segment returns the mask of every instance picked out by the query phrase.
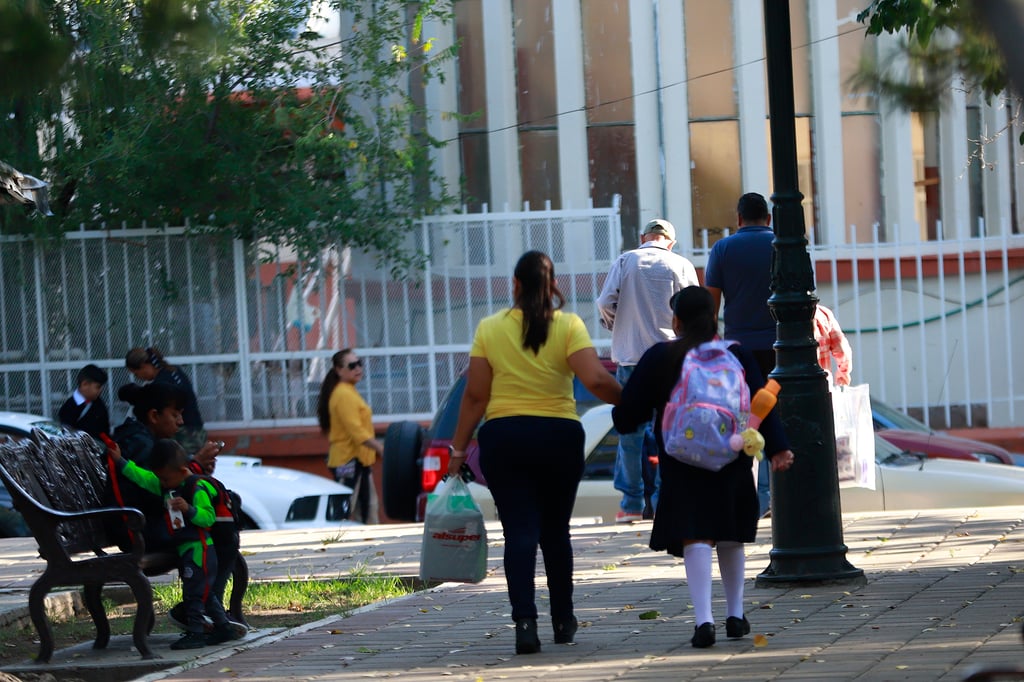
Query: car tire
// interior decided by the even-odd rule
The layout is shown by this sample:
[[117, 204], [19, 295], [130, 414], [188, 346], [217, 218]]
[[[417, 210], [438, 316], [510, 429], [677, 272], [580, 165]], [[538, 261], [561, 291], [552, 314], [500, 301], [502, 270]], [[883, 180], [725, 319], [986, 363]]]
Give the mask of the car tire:
[[383, 506], [388, 517], [398, 521], [415, 521], [418, 496], [420, 492], [420, 475], [418, 461], [420, 457], [423, 439], [423, 429], [417, 422], [393, 422], [387, 429], [384, 445], [382, 484]]

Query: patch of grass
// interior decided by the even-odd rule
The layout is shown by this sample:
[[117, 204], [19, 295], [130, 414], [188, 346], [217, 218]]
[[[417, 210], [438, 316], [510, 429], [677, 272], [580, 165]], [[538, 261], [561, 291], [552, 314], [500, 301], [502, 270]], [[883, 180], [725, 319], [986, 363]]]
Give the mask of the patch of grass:
[[[409, 594], [419, 588], [410, 582], [394, 576], [374, 576], [357, 568], [348, 577], [322, 581], [282, 581], [250, 583], [243, 604], [244, 613], [250, 626], [256, 629], [277, 628], [292, 628], [333, 615], [343, 615], [368, 604]], [[33, 658], [38, 649], [38, 637], [32, 624], [27, 622], [22, 626], [11, 625], [0, 629], [0, 663], [12, 663]], [[52, 623], [57, 650], [92, 640], [96, 630], [86, 612], [73, 619]], [[176, 582], [153, 585], [156, 621], [153, 634], [178, 632], [166, 619], [167, 612], [181, 600], [181, 583]], [[136, 607], [134, 603], [120, 605], [106, 598], [106, 609], [113, 636], [131, 634]]]

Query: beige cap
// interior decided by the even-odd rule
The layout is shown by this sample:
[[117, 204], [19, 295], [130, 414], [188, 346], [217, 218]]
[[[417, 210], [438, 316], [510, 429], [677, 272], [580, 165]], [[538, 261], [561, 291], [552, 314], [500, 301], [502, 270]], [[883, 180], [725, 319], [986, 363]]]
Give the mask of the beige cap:
[[675, 241], [675, 230], [672, 224], [666, 220], [660, 219], [653, 219], [645, 227], [642, 235], [653, 234], [658, 234], [666, 236], [670, 241]]

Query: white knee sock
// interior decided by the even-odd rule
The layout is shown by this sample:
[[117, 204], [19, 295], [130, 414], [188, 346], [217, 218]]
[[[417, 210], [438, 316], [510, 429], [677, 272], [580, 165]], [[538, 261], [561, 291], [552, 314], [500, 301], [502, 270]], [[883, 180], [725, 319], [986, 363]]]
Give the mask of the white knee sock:
[[743, 618], [744, 613], [743, 601], [744, 597], [745, 561], [744, 547], [742, 543], [728, 541], [716, 543], [717, 553], [720, 572], [727, 603], [727, 617]]
[[695, 622], [697, 626], [709, 622], [714, 622], [711, 604], [711, 568], [712, 548], [709, 544], [701, 543], [693, 543], [684, 546], [684, 566], [688, 588], [695, 612]]

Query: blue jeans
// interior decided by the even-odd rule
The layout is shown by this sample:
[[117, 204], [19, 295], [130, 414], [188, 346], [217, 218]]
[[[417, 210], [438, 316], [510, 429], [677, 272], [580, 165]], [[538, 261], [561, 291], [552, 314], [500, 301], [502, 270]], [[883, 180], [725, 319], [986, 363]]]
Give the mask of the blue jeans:
[[[620, 434], [613, 477], [613, 487], [624, 495], [620, 503], [620, 509], [625, 512], [639, 514], [643, 513], [645, 506], [643, 466], [643, 459], [646, 455], [644, 444], [647, 437], [653, 439], [652, 426], [652, 422], [648, 421], [638, 426], [635, 432], [628, 434]], [[616, 377], [620, 384], [625, 384], [634, 370], [634, 366], [620, 366], [616, 370]], [[656, 507], [658, 478], [656, 473], [655, 488], [652, 495], [652, 506]]]
[[757, 492], [760, 510], [760, 515], [763, 516], [770, 508], [771, 497], [770, 488], [770, 467], [768, 458], [766, 457], [758, 463], [758, 469]]

